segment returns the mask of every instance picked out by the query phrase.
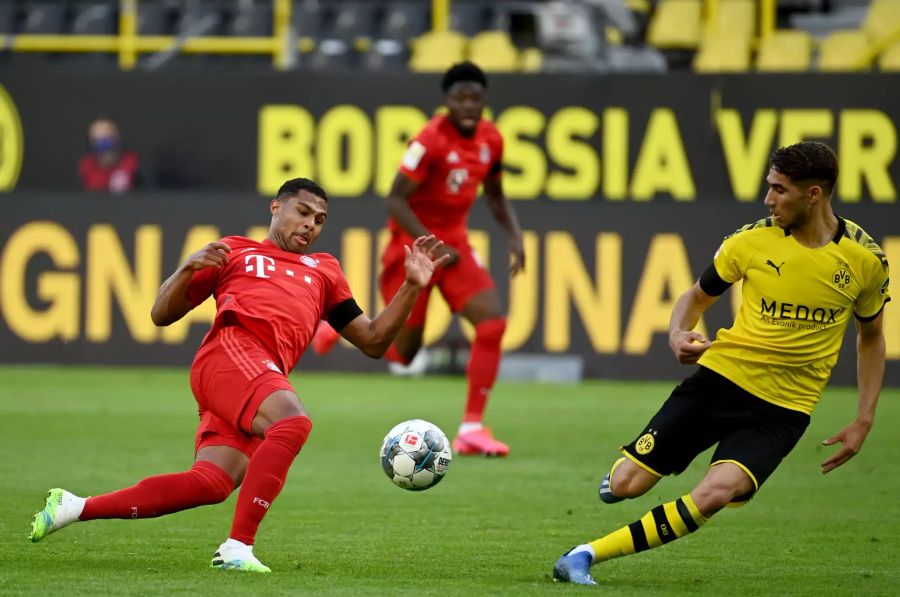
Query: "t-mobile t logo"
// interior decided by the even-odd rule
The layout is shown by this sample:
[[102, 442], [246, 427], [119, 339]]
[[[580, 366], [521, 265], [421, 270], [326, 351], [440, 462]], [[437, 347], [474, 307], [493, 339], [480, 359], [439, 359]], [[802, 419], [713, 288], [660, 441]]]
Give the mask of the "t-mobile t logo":
[[249, 254], [244, 257], [246, 266], [245, 269], [248, 272], [254, 272], [257, 277], [264, 278], [270, 278], [265, 272], [268, 271], [270, 272], [275, 270], [274, 259], [263, 255], [255, 254]]
[[266, 509], [269, 509], [270, 504], [271, 503], [267, 501], [259, 498], [258, 497], [254, 497], [252, 503], [257, 504], [261, 506]]

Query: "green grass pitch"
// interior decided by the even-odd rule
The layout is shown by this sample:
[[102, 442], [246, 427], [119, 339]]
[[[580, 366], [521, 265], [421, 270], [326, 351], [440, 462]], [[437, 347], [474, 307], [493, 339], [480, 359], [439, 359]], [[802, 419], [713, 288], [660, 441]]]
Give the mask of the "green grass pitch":
[[497, 435], [511, 445], [513, 455], [504, 460], [455, 458], [446, 480], [428, 492], [406, 492], [392, 485], [380, 469], [377, 452], [384, 434], [394, 424], [408, 418], [427, 418], [453, 436], [462, 407], [464, 379], [400, 379], [377, 375], [298, 374], [292, 378], [314, 421], [314, 430], [258, 535], [256, 553], [275, 573], [263, 576], [222, 573], [208, 568], [210, 556], [229, 531], [235, 496], [224, 503], [153, 520], [93, 522], [73, 525], [34, 545], [26, 541], [30, 521], [49, 487], [60, 486], [84, 495], [117, 489], [149, 475], [186, 469], [191, 463], [196, 416], [185, 370], [32, 367], [0, 367], [0, 594], [135, 595], [250, 595], [257, 594], [418, 595], [577, 594], [842, 595], [895, 595], [900, 582], [898, 508], [900, 489], [900, 390], [883, 391], [876, 424], [860, 456], [824, 478], [818, 464], [831, 451], [818, 444], [855, 416], [855, 391], [847, 388], [829, 388], [804, 439], [748, 507], [722, 512], [701, 531], [666, 547], [594, 567], [600, 587], [574, 587], [549, 581], [554, 560], [569, 546], [600, 536], [638, 518], [655, 505], [684, 494], [703, 473], [709, 455], [700, 456], [685, 474], [665, 480], [643, 498], [614, 506], [600, 504], [595, 487], [622, 443], [629, 441], [669, 393], [673, 383], [590, 382], [575, 386], [500, 383], [487, 413]]

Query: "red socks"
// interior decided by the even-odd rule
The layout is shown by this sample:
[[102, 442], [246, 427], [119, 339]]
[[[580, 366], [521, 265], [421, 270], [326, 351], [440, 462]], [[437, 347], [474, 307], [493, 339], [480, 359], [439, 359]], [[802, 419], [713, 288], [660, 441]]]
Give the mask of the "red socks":
[[250, 460], [245, 477], [239, 493], [230, 537], [247, 545], [252, 545], [258, 528], [270, 505], [281, 491], [289, 469], [293, 461], [308, 437], [313, 422], [306, 416], [296, 416], [281, 420], [270, 426], [263, 440]]
[[506, 325], [506, 318], [498, 318], [481, 322], [475, 326], [475, 339], [472, 345], [467, 371], [468, 381], [468, 393], [463, 422], [481, 422], [490, 390], [493, 386], [497, 376], [501, 357], [501, 342]]
[[88, 498], [79, 520], [105, 519], [118, 518], [123, 519], [152, 518], [199, 506], [222, 502], [229, 496], [234, 487], [233, 480], [224, 470], [207, 461], [197, 461], [189, 471], [146, 478], [133, 486], [110, 493]]
[[412, 360], [407, 358], [398, 351], [394, 343], [392, 343], [385, 354], [385, 358], [389, 361], [399, 363], [403, 365], [409, 365]]

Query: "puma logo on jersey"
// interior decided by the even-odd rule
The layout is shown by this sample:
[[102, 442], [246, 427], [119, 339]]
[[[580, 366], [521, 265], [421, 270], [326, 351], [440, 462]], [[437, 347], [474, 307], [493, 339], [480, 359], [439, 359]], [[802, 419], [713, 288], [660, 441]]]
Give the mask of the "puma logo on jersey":
[[784, 265], [785, 261], [782, 261], [780, 265], [775, 265], [773, 261], [771, 260], [767, 260], [765, 265], [771, 266], [777, 272], [779, 277], [780, 277], [780, 268]]

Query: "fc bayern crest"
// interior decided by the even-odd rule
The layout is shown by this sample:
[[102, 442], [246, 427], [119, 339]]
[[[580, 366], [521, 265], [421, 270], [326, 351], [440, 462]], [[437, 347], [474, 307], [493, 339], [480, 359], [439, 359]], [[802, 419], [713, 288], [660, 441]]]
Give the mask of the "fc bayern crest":
[[299, 259], [300, 262], [307, 266], [315, 268], [318, 264], [317, 260], [311, 257], [306, 255], [302, 255]]
[[486, 144], [482, 144], [480, 148], [480, 161], [485, 164], [488, 164], [490, 161], [490, 149]]

